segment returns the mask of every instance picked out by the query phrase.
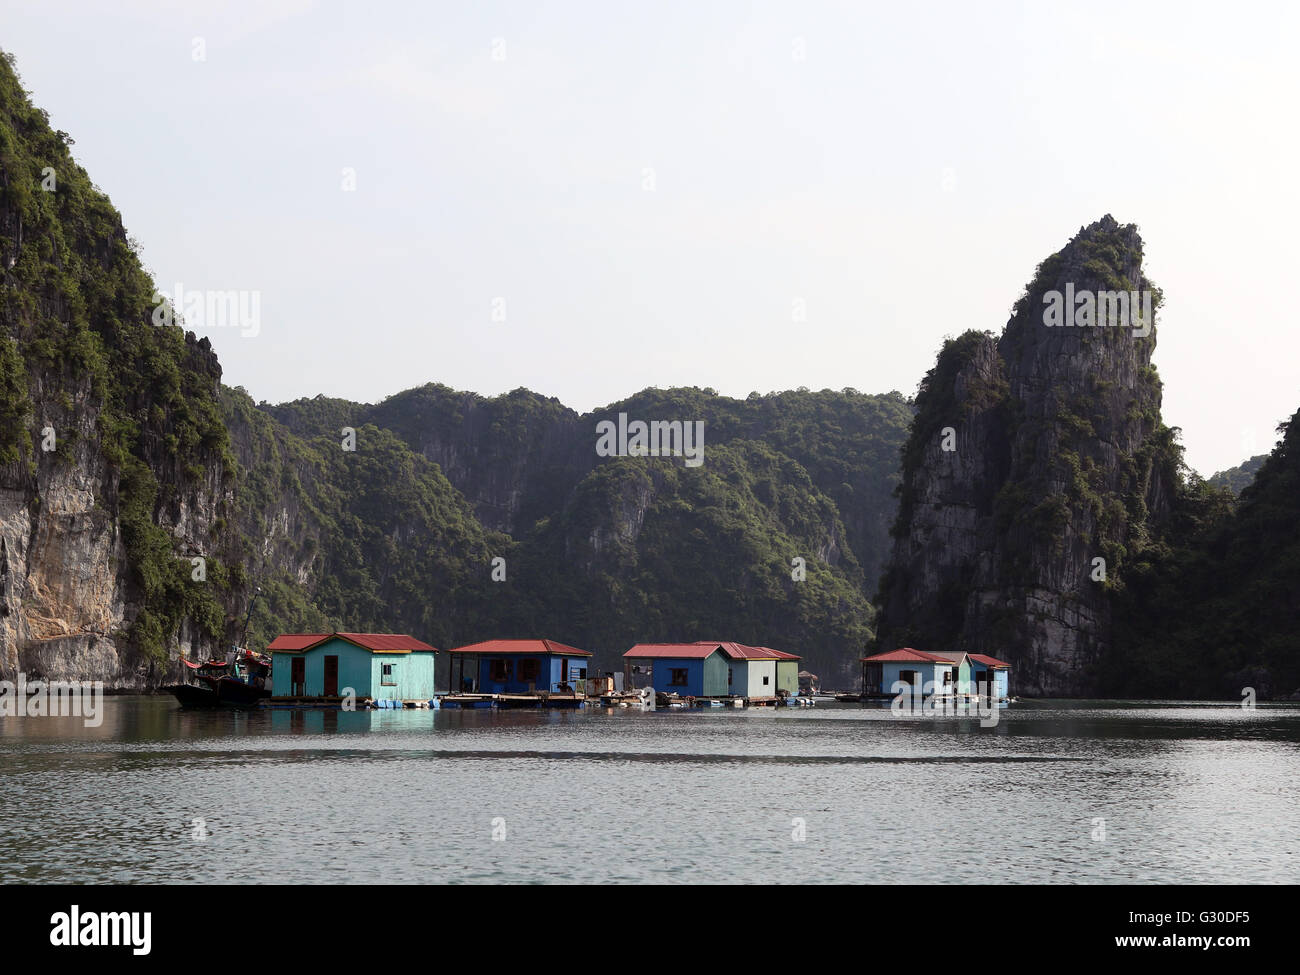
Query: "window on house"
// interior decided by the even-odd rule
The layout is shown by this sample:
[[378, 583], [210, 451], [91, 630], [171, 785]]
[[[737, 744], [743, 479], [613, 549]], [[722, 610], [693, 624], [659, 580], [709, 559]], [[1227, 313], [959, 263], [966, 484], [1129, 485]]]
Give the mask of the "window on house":
[[585, 679], [587, 675], [587, 668], [575, 668], [575, 679]]
[[381, 664], [381, 685], [388, 686], [395, 686], [397, 682], [395, 672], [395, 664], [389, 663]]
[[518, 675], [521, 682], [537, 682], [540, 672], [540, 661], [535, 659], [528, 659], [519, 661]]
[[672, 668], [670, 671], [670, 684], [676, 686], [685, 686], [688, 682], [688, 668]]
[[953, 684], [953, 672], [950, 670], [945, 670], [943, 674], [943, 682], [944, 686]]
[[769, 676], [764, 675], [762, 682], [763, 686], [768, 686], [770, 682]]
[[510, 680], [511, 668], [511, 663], [510, 659], [497, 658], [490, 660], [490, 679], [497, 682], [503, 682]]

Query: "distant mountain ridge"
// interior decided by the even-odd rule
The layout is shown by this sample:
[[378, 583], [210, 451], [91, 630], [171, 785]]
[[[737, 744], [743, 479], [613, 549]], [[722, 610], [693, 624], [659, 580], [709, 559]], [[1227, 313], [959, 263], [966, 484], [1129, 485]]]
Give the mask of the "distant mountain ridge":
[[[1150, 362], [1155, 332], [1043, 326], [1040, 299], [1065, 283], [1097, 291], [1146, 288], [1137, 229], [1104, 217], [1042, 263], [1000, 336], [973, 330], [947, 342], [916, 396], [805, 389], [732, 399], [705, 389], [648, 389], [586, 415], [525, 389], [489, 398], [431, 383], [369, 405], [322, 397], [269, 406], [221, 383], [221, 365], [207, 338], [153, 321], [156, 297], [117, 212], [70, 154], [71, 139], [30, 103], [7, 56], [0, 60], [0, 678], [97, 679], [118, 690], [156, 687], [180, 673], [179, 658], [219, 652], [244, 635], [258, 648], [282, 631], [404, 631], [443, 648], [492, 637], [543, 636], [595, 651], [597, 669], [612, 668], [633, 642], [721, 639], [797, 652], [825, 686], [854, 686], [859, 656], [867, 645], [982, 650], [1013, 660], [1018, 693], [1269, 696], [1300, 690], [1300, 472], [1300, 414], [1233, 499], [1253, 460], [1206, 483], [1186, 470], [1175, 435], [1160, 418], [1160, 380]], [[596, 425], [621, 413], [644, 420], [704, 421], [705, 461], [695, 469], [672, 457], [597, 455]], [[879, 581], [881, 620], [868, 597]]]
[[1206, 480], [1211, 486], [1227, 488], [1235, 495], [1240, 495], [1245, 488], [1251, 484], [1256, 474], [1268, 458], [1269, 454], [1261, 454], [1252, 457], [1238, 465], [1232, 468], [1216, 473]]
[[[850, 680], [856, 658], [871, 634], [868, 593], [886, 552], [897, 453], [912, 413], [901, 394], [870, 396], [853, 391], [795, 391], [736, 400], [698, 389], [646, 390], [585, 417], [527, 389], [488, 398], [431, 384], [367, 405], [320, 397], [259, 408], [293, 435], [332, 449], [343, 427], [354, 427], [363, 443], [367, 424], [396, 437], [412, 452], [441, 471], [469, 504], [484, 530], [496, 533], [509, 581], [528, 571], [516, 604], [500, 605], [511, 585], [492, 587], [497, 624], [569, 635], [569, 642], [600, 651], [637, 642], [734, 632], [755, 643], [786, 646], [807, 657], [808, 666]], [[704, 421], [704, 465], [690, 470], [678, 459], [642, 457], [599, 458], [595, 451], [597, 423], [621, 413], [635, 418]], [[795, 558], [803, 559], [805, 576], [796, 581]]]
[[[870, 578], [884, 557], [898, 451], [912, 414], [904, 396], [801, 391], [735, 400], [697, 389], [647, 390], [587, 417], [525, 389], [491, 399], [434, 385], [401, 392], [372, 407], [321, 398], [259, 408], [242, 390], [222, 386], [220, 363], [207, 340], [154, 320], [156, 297], [116, 211], [70, 154], [71, 140], [31, 104], [7, 56], [0, 64], [0, 675], [101, 679], [114, 688], [154, 687], [179, 673], [178, 655], [203, 656], [241, 638], [250, 604], [248, 643], [261, 647], [279, 631], [403, 630], [442, 647], [500, 636], [546, 636], [596, 651], [606, 667], [637, 640], [727, 639], [800, 652], [810, 668], [846, 681], [871, 630]], [[624, 410], [648, 420], [703, 420], [706, 432], [704, 465], [687, 470], [678, 457], [597, 457], [595, 422]], [[354, 451], [343, 447], [344, 426], [355, 429]]]

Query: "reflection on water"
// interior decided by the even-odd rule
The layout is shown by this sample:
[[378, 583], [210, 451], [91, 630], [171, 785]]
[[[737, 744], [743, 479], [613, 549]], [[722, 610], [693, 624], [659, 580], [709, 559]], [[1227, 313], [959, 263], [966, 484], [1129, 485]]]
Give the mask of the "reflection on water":
[[981, 728], [977, 717], [895, 717], [888, 709], [838, 704], [809, 710], [646, 713], [631, 711], [182, 711], [167, 697], [107, 698], [102, 726], [88, 729], [80, 719], [0, 718], [0, 881], [55, 882], [549, 882], [833, 882], [1292, 882], [1300, 849], [1300, 708], [1130, 702], [1029, 702], [999, 713], [996, 727]]

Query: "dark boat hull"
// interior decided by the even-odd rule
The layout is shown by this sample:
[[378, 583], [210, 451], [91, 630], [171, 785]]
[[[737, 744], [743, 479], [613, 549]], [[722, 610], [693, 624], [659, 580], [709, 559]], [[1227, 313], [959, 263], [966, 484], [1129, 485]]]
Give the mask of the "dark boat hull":
[[220, 706], [218, 693], [213, 687], [193, 684], [173, 684], [162, 688], [173, 694], [182, 707], [205, 708], [212, 708]]
[[217, 684], [217, 697], [221, 706], [232, 707], [256, 707], [260, 701], [270, 697], [271, 693], [268, 689], [255, 687], [233, 678], [226, 677], [221, 679]]

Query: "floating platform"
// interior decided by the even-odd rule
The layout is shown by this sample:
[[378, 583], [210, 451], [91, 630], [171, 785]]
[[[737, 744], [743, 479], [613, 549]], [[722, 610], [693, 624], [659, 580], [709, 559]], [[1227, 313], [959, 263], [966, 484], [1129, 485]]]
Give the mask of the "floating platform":
[[[341, 696], [319, 697], [273, 697], [261, 700], [258, 706], [263, 709], [309, 709], [342, 710], [347, 699]], [[437, 709], [439, 705], [438, 699], [398, 700], [365, 698], [355, 698], [353, 705], [354, 710], [393, 709]]]
[[579, 709], [585, 706], [586, 696], [571, 694], [481, 694], [462, 693], [445, 695], [437, 700], [442, 708], [478, 709], [482, 708], [519, 709], [541, 709], [546, 708]]
[[642, 704], [642, 696], [636, 691], [607, 692], [600, 695], [600, 704], [604, 707], [623, 707], [638, 706]]
[[438, 699], [443, 709], [450, 708], [470, 709], [481, 708], [490, 708], [495, 706], [495, 695], [463, 694], [445, 695]]

